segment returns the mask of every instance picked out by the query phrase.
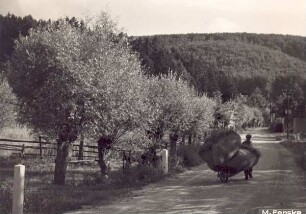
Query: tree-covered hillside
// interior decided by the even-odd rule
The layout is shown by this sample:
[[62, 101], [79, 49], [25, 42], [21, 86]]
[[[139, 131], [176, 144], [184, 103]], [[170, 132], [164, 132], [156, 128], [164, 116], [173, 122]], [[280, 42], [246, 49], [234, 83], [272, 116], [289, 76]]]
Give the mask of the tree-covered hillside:
[[[149, 73], [154, 75], [167, 72], [172, 70], [190, 81], [200, 93], [207, 93], [212, 96], [217, 91], [221, 92], [224, 99], [228, 99], [240, 93], [247, 95], [251, 95], [257, 87], [263, 92], [266, 98], [273, 92], [273, 87], [279, 78], [298, 82], [299, 87], [303, 87], [306, 77], [305, 71], [306, 67], [306, 62], [299, 58], [303, 58], [305, 38], [301, 37], [277, 35], [263, 35], [249, 34], [202, 34], [155, 36], [133, 38], [132, 43], [134, 50], [138, 52], [143, 64], [147, 69]], [[294, 54], [299, 57], [293, 57]]]
[[211, 34], [199, 34], [165, 35], [152, 36], [136, 37], [137, 40], [153, 40], [157, 39], [172, 46], [176, 44], [180, 44], [192, 42], [217, 41], [227, 41], [240, 42], [249, 44], [253, 44], [268, 47], [274, 50], [279, 50], [289, 55], [300, 59], [306, 61], [306, 38], [301, 36], [284, 35], [272, 34], [266, 34], [244, 33], [213, 33]]
[[14, 40], [20, 35], [24, 36], [29, 34], [28, 33], [29, 29], [34, 28], [32, 27], [37, 27], [38, 23], [38, 22], [29, 15], [29, 16], [22, 17], [18, 17], [12, 14], [9, 14], [5, 16], [0, 15], [0, 62], [2, 62], [8, 59], [8, 58], [11, 54], [13, 50], [14, 44]]
[[[33, 28], [37, 28], [39, 26], [46, 26], [46, 25], [51, 23], [52, 22], [49, 18], [49, 20], [37, 20], [35, 19], [30, 15], [23, 17], [16, 16], [13, 14], [7, 14], [6, 16], [0, 15], [0, 63], [2, 63], [9, 59], [14, 49], [14, 41], [20, 36], [25, 36], [29, 35], [29, 30]], [[66, 19], [71, 25], [77, 27], [79, 24], [80, 26], [84, 23], [81, 20], [80, 22], [73, 17], [74, 18], [66, 18]]]

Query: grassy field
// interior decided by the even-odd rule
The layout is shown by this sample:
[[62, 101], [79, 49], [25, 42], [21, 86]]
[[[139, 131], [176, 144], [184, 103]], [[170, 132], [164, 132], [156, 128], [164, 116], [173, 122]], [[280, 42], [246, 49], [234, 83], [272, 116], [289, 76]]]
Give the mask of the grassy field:
[[70, 164], [68, 169], [66, 186], [57, 186], [52, 184], [53, 178], [54, 160], [50, 159], [28, 158], [24, 159], [8, 157], [0, 159], [0, 213], [5, 214], [11, 212], [12, 200], [13, 174], [13, 168], [15, 164], [21, 163], [26, 166], [25, 191], [25, 196], [24, 213], [36, 213], [55, 214], [70, 210], [78, 209], [85, 205], [105, 204], [113, 202], [117, 199], [130, 193], [132, 190], [140, 188], [145, 184], [157, 181], [164, 177], [158, 170], [148, 167], [133, 167], [127, 171], [119, 170], [110, 172], [109, 177], [102, 177], [99, 172], [98, 164], [95, 162], [81, 164]]
[[4, 129], [0, 130], [0, 138], [20, 139], [25, 140], [33, 140], [33, 136], [31, 136], [30, 131], [30, 130], [24, 127], [19, 127], [16, 125], [11, 125], [13, 126], [2, 128]]
[[[78, 164], [74, 163], [69, 164], [68, 169], [65, 186], [57, 186], [52, 184], [53, 180], [54, 162], [55, 157], [42, 159], [33, 157], [28, 157], [22, 158], [18, 156], [11, 156], [11, 151], [0, 150], [0, 214], [11, 213], [13, 186], [13, 176], [14, 165], [18, 164], [22, 164], [26, 166], [25, 187], [25, 194], [24, 213], [40, 213], [51, 214], [62, 213], [69, 210], [79, 209], [84, 205], [90, 205], [108, 203], [129, 193], [131, 190], [139, 188], [147, 183], [154, 182], [163, 178], [159, 171], [146, 167], [133, 167], [128, 171], [117, 170], [111, 171], [108, 177], [102, 177], [99, 171], [99, 167], [96, 161]], [[33, 140], [29, 130], [25, 128], [21, 128], [17, 126], [3, 128], [0, 133], [0, 138], [4, 138], [28, 140]]]

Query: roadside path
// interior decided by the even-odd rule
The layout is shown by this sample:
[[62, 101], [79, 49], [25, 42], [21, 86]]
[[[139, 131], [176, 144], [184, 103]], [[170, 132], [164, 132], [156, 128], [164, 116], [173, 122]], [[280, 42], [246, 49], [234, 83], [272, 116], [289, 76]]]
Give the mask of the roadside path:
[[278, 143], [273, 134], [264, 131], [254, 134], [254, 146], [260, 150], [262, 155], [258, 163], [254, 168], [254, 179], [245, 182], [243, 173], [238, 174], [230, 178], [228, 183], [221, 183], [215, 172], [212, 171], [204, 164], [191, 170], [164, 180], [164, 181], [146, 186], [142, 190], [134, 191], [131, 197], [122, 199], [106, 206], [90, 207], [68, 213], [72, 214], [102, 214], [107, 213], [111, 214], [158, 213], [165, 213], [169, 214], [180, 213], [204, 213], [213, 214], [217, 213], [242, 214], [258, 214], [259, 209], [277, 208], [280, 209], [303, 209], [306, 214], [306, 196], [305, 173], [296, 164], [292, 153]]

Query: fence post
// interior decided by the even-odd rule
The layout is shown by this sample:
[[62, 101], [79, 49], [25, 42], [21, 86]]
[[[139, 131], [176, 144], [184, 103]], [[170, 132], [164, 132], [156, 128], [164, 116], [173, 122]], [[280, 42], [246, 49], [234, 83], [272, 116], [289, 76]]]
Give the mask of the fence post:
[[124, 171], [126, 167], [126, 157], [125, 150], [122, 150], [122, 167]]
[[21, 157], [24, 157], [25, 149], [25, 145], [23, 143], [21, 150]]
[[12, 214], [22, 214], [23, 212], [24, 194], [24, 189], [25, 171], [25, 166], [20, 164], [14, 166], [14, 182], [13, 195], [13, 199]]
[[42, 145], [41, 136], [39, 136], [39, 143], [40, 155], [41, 160], [42, 158]]
[[130, 149], [128, 154], [127, 161], [127, 167], [130, 168], [131, 164], [131, 151]]
[[161, 153], [162, 161], [162, 165], [163, 173], [166, 174], [168, 173], [168, 151], [167, 149], [163, 149]]

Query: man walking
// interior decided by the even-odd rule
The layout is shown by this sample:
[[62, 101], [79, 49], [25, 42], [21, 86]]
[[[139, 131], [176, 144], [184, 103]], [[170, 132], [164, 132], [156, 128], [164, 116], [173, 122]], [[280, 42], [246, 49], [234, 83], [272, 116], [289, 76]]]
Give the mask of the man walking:
[[[252, 145], [251, 137], [252, 139], [252, 135], [251, 134], [247, 134], [246, 136], [246, 140], [242, 143], [243, 146], [248, 147], [252, 146], [251, 143]], [[244, 171], [245, 176], [245, 180], [249, 180], [247, 179], [252, 178], [252, 167], [250, 168], [249, 169]]]

